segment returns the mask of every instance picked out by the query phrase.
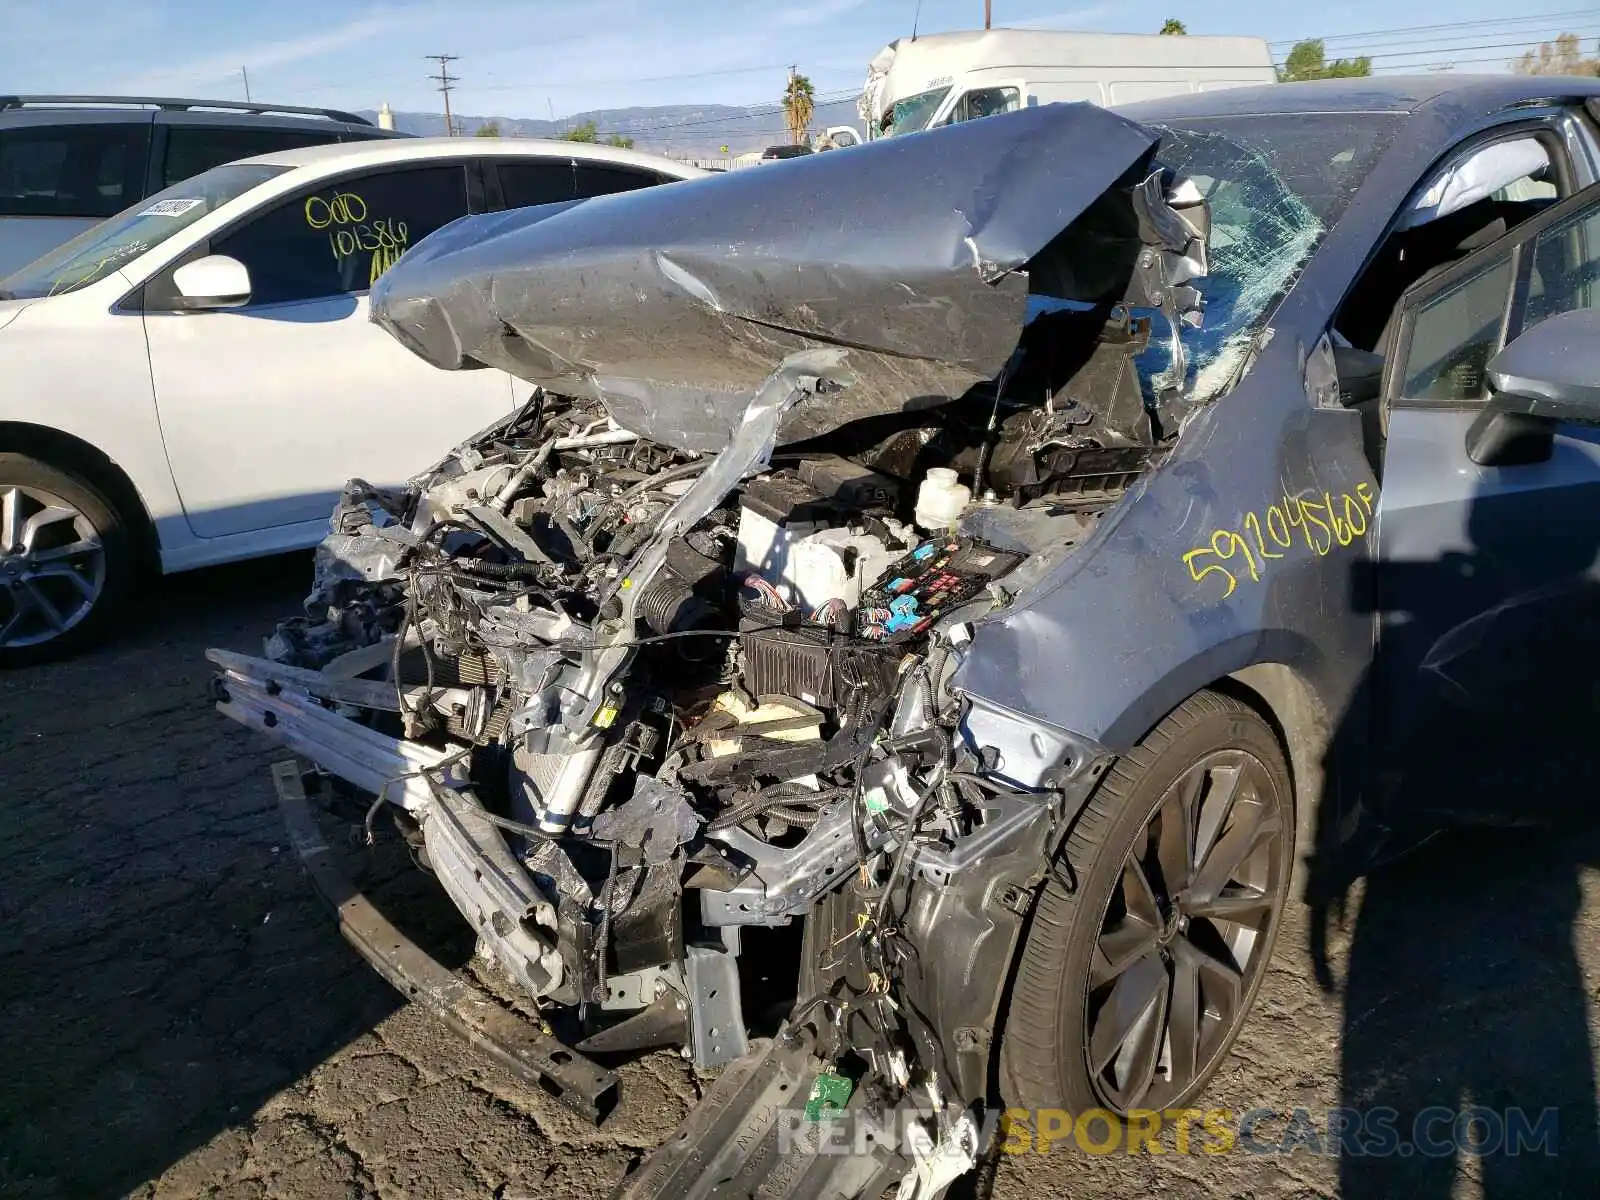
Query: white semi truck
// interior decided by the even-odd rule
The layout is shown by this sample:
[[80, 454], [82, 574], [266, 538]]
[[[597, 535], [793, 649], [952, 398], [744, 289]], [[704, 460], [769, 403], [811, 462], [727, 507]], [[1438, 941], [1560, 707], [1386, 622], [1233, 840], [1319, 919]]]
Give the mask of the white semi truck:
[[1004, 29], [919, 35], [891, 42], [872, 61], [858, 108], [870, 137], [890, 136], [1056, 101], [1084, 101], [1107, 107], [1182, 93], [1276, 82], [1276, 74], [1266, 41], [1251, 37], [1131, 35]]

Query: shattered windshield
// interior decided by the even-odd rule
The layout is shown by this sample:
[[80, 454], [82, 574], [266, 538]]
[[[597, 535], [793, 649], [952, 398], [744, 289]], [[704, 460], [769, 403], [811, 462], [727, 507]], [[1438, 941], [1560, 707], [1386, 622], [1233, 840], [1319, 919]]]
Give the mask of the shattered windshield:
[[237, 197], [290, 168], [281, 166], [231, 164], [218, 167], [167, 188], [87, 230], [46, 255], [0, 281], [0, 293], [11, 299], [35, 299], [68, 293], [95, 283]]
[[[1162, 136], [1157, 162], [1193, 179], [1211, 207], [1210, 272], [1200, 287], [1206, 303], [1203, 328], [1186, 333], [1188, 394], [1196, 401], [1208, 400], [1226, 388], [1245, 359], [1265, 313], [1288, 290], [1396, 133], [1401, 117], [1390, 114], [1292, 114], [1185, 120], [1181, 125], [1150, 123]], [[1161, 381], [1171, 362], [1167, 345], [1154, 341], [1139, 363], [1147, 382]]]
[[947, 86], [919, 93], [896, 102], [885, 115], [882, 124], [882, 136], [891, 136], [923, 130], [952, 88]]

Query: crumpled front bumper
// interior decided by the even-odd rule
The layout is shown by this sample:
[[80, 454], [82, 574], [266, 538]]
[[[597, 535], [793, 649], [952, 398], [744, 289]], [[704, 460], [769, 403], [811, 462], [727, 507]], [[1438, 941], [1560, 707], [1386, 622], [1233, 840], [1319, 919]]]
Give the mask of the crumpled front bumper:
[[[970, 1165], [966, 1157], [946, 1165], [937, 1153], [907, 1156], [889, 1138], [852, 1154], [824, 1148], [824, 1130], [806, 1111], [809, 1088], [830, 1065], [816, 1055], [808, 1036], [786, 1027], [774, 1041], [753, 1041], [745, 1054], [729, 1062], [678, 1131], [616, 1186], [612, 1200], [708, 1200], [727, 1195], [781, 1194], [793, 1200], [875, 1196], [901, 1179], [903, 1194], [923, 1200], [942, 1194], [945, 1183]], [[526, 1083], [550, 1095], [590, 1121], [600, 1122], [618, 1102], [618, 1077], [438, 963], [387, 920], [338, 867], [316, 824], [299, 761], [287, 758], [272, 767], [279, 804], [292, 847], [316, 889], [337, 913], [341, 935], [407, 999], [420, 1005]], [[242, 685], [242, 676], [224, 670], [219, 707], [282, 741], [328, 748], [328, 733], [349, 734], [340, 725], [371, 733], [291, 694]], [[852, 1095], [849, 1110], [875, 1130], [892, 1117], [863, 1111], [864, 1092]], [[356, 753], [344, 762], [353, 771], [378, 769]], [[390, 740], [375, 734], [368, 751], [391, 750]], [[905, 1119], [931, 1115], [907, 1109]]]
[[420, 825], [433, 874], [480, 938], [480, 948], [533, 995], [560, 995], [566, 972], [555, 935], [556, 913], [471, 793], [464, 764], [468, 748], [438, 749], [383, 734], [328, 709], [297, 687], [309, 673], [226, 651], [212, 650], [207, 656], [223, 670], [216, 683], [219, 712], [259, 731], [353, 785], [408, 811]]
[[412, 1002], [419, 1004], [524, 1081], [551, 1095], [589, 1120], [598, 1122], [613, 1108], [617, 1097], [617, 1077], [562, 1043], [537, 1026], [504, 1007], [489, 994], [443, 967], [407, 938], [360, 892], [337, 866], [315, 823], [298, 765], [293, 759], [274, 763], [273, 775], [282, 814], [292, 847], [318, 892], [332, 905], [338, 915], [340, 932], [373, 968]]

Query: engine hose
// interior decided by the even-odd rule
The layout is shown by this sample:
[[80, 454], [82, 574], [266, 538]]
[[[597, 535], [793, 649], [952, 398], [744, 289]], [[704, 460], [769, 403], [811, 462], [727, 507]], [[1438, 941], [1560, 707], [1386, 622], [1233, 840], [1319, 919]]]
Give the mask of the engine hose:
[[948, 651], [941, 648], [934, 652], [940, 655], [936, 666], [934, 661], [925, 662], [917, 671], [925, 688], [921, 698], [922, 714], [928, 729], [937, 737], [941, 751], [939, 765], [944, 768], [951, 765], [954, 755], [954, 746], [949, 732], [939, 723], [937, 707], [934, 700], [936, 681]]
[[[765, 815], [771, 810], [794, 805], [798, 802], [823, 804], [845, 793], [848, 789], [838, 788], [815, 792], [803, 790], [772, 794], [778, 788], [771, 788], [759, 793], [751, 799], [729, 810], [710, 821], [707, 826], [707, 832], [718, 832], [744, 823], [758, 816]], [[814, 824], [817, 818], [815, 813], [807, 814], [811, 819], [809, 823]], [[796, 820], [791, 823], [802, 824], [807, 823]], [[786, 814], [780, 814], [787, 820], [791, 818]]]
[[610, 505], [617, 507], [625, 506], [629, 501], [669, 483], [701, 473], [708, 467], [712, 459], [706, 458], [685, 463], [658, 473], [642, 482], [631, 487], [610, 501]]
[[444, 569], [448, 572], [480, 576], [484, 578], [502, 581], [516, 581], [525, 580], [542, 581], [546, 572], [537, 565], [528, 563], [496, 563], [477, 558], [464, 558], [449, 562]]
[[642, 590], [636, 602], [636, 614], [656, 634], [667, 634], [705, 627], [717, 617], [715, 610], [686, 583], [668, 571], [664, 571]]

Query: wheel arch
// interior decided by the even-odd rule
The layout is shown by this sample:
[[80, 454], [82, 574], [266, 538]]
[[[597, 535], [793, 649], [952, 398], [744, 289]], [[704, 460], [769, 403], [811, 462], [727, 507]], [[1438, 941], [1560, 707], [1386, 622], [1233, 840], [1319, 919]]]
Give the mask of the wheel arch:
[[1247, 666], [1211, 683], [1210, 690], [1227, 694], [1252, 708], [1271, 727], [1285, 755], [1289, 771], [1296, 824], [1296, 852], [1292, 890], [1301, 890], [1304, 880], [1305, 865], [1316, 844], [1320, 808], [1327, 783], [1328, 760], [1338, 722], [1308, 678], [1286, 663], [1266, 661]]
[[1130, 709], [1117, 724], [1117, 736], [1109, 742], [1119, 753], [1143, 740], [1166, 716], [1194, 695], [1207, 690], [1228, 695], [1254, 710], [1271, 728], [1283, 753], [1289, 770], [1296, 823], [1295, 891], [1302, 890], [1306, 860], [1318, 843], [1320, 806], [1328, 785], [1329, 762], [1341, 714], [1316, 679], [1320, 656], [1303, 639], [1287, 637], [1263, 642], [1253, 638], [1219, 648], [1169, 675], [1144, 704]]
[[0, 451], [23, 454], [55, 468], [79, 474], [110, 501], [128, 523], [137, 547], [141, 569], [160, 573], [160, 550], [159, 539], [148, 509], [132, 480], [120, 466], [99, 448], [80, 438], [50, 427], [26, 422], [0, 421]]
[[[1323, 657], [1307, 639], [1286, 632], [1248, 635], [1219, 645], [1179, 665], [1129, 705], [1108, 730], [1103, 743], [1117, 757], [1139, 744], [1175, 710], [1203, 691], [1222, 694], [1246, 706], [1266, 723], [1283, 753], [1289, 774], [1295, 817], [1295, 853], [1290, 880], [1290, 897], [1304, 893], [1307, 854], [1314, 849], [1326, 763], [1337, 727], [1340, 704], [1329, 699], [1334, 690], [1324, 683]], [[999, 1051], [1009, 1017], [1024, 947], [1037, 912], [1031, 907], [1015, 928], [1005, 958], [1006, 965], [993, 998], [988, 1045], [989, 1088], [1010, 1098]], [[1034, 893], [1035, 906], [1043, 889]]]

